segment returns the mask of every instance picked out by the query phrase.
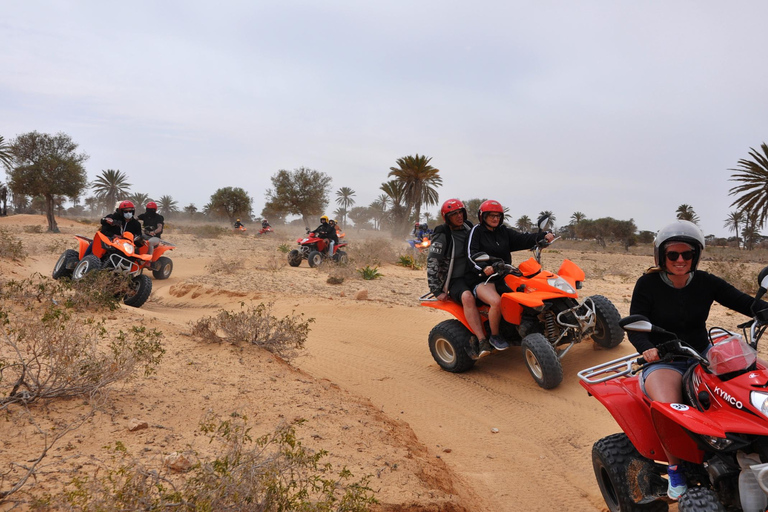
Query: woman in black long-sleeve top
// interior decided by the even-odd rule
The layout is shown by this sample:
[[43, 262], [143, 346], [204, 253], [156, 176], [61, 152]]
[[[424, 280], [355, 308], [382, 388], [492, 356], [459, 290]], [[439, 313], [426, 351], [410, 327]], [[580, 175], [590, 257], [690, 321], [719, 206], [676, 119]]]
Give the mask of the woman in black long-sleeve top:
[[490, 344], [498, 350], [505, 350], [510, 346], [499, 334], [501, 316], [500, 303], [500, 291], [497, 286], [502, 287], [501, 292], [503, 293], [504, 283], [502, 279], [495, 278], [486, 283], [487, 278], [495, 273], [489, 263], [475, 261], [472, 256], [481, 252], [500, 259], [507, 263], [511, 263], [511, 252], [532, 248], [540, 241], [545, 239], [550, 243], [554, 238], [554, 234], [542, 232], [535, 234], [517, 232], [503, 224], [503, 208], [497, 201], [489, 200], [482, 203], [478, 211], [478, 224], [471, 230], [468, 240], [468, 262], [465, 280], [477, 298], [490, 306], [488, 317], [491, 331]]

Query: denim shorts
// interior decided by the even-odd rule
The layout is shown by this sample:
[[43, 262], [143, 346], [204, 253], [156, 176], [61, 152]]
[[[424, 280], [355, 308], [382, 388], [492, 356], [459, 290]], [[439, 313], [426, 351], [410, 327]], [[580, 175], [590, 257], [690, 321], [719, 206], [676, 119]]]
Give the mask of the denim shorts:
[[[661, 369], [667, 369], [677, 371], [681, 376], [692, 366], [697, 363], [697, 359], [689, 359], [685, 360], [672, 361], [652, 364], [642, 370], [641, 385], [644, 388], [645, 381], [650, 374], [655, 371]], [[705, 357], [711, 345], [708, 345], [706, 349], [700, 354]]]

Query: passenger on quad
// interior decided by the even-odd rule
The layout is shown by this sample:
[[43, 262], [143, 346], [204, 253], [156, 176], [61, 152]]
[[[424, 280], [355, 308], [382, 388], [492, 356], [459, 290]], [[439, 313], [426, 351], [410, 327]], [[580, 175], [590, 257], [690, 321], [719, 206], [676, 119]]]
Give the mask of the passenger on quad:
[[477, 357], [491, 353], [484, 333], [475, 298], [467, 284], [464, 276], [467, 264], [467, 238], [473, 224], [467, 220], [466, 208], [459, 199], [449, 199], [441, 206], [441, 215], [445, 223], [436, 227], [432, 239], [427, 258], [427, 277], [430, 290], [438, 300], [445, 301], [450, 299], [462, 305], [466, 319], [478, 340], [479, 347], [475, 353], [469, 355]]
[[[703, 356], [711, 348], [706, 323], [712, 305], [714, 301], [751, 318], [754, 298], [740, 291], [719, 277], [697, 269], [705, 244], [703, 233], [694, 223], [687, 221], [677, 221], [660, 229], [654, 241], [654, 255], [655, 265], [637, 280], [630, 305], [630, 315], [639, 314], [649, 319], [652, 324], [673, 333]], [[669, 361], [647, 366], [643, 371], [641, 381], [646, 395], [655, 401], [666, 403], [683, 403], [682, 378], [685, 370], [696, 361], [691, 359], [686, 361]], [[628, 339], [648, 363], [660, 360], [657, 345], [670, 339], [654, 333], [629, 331]], [[672, 499], [678, 499], [687, 489], [686, 477], [678, 464], [680, 460], [665, 450], [669, 464], [668, 469], [669, 480], [667, 494]], [[663, 432], [657, 432], [661, 438]]]
[[[107, 215], [101, 219], [101, 226], [99, 231], [111, 239], [117, 236], [122, 236], [125, 231], [132, 233], [136, 237], [141, 237], [141, 225], [135, 217], [135, 205], [130, 201], [126, 200], [120, 202], [115, 212]], [[84, 256], [92, 254], [92, 249], [93, 241], [84, 253]], [[138, 247], [141, 241], [137, 241]]]
[[499, 334], [501, 315], [500, 303], [501, 299], [500, 294], [511, 291], [500, 276], [489, 278], [496, 273], [491, 262], [478, 262], [472, 259], [473, 254], [485, 253], [494, 258], [498, 258], [511, 265], [511, 252], [531, 248], [543, 240], [550, 242], [554, 240], [553, 233], [543, 232], [533, 234], [517, 232], [503, 224], [504, 214], [502, 204], [493, 200], [487, 200], [480, 205], [478, 212], [478, 224], [473, 227], [469, 235], [468, 248], [469, 261], [466, 274], [467, 283], [474, 291], [475, 297], [491, 307], [488, 314], [491, 333], [489, 341], [496, 350], [505, 350], [510, 346]]
[[143, 224], [143, 233], [150, 238], [147, 240], [148, 246], [148, 254], [152, 255], [155, 248], [161, 241], [160, 237], [162, 233], [164, 224], [164, 217], [157, 213], [157, 204], [151, 201], [146, 204], [145, 213], [139, 215], [138, 218]]
[[329, 218], [325, 215], [320, 218], [321, 225], [312, 232], [318, 237], [326, 240], [326, 254], [332, 257], [334, 244], [339, 242], [335, 227], [329, 223]]
[[431, 236], [432, 232], [429, 228], [427, 223], [422, 223], [416, 222], [414, 226], [414, 231], [413, 229], [412, 236], [416, 239], [421, 240], [425, 237]]

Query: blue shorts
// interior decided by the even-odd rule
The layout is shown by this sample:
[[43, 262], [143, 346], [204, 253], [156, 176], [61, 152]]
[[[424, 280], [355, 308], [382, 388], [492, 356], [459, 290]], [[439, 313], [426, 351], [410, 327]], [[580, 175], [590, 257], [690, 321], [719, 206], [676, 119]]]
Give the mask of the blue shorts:
[[[661, 369], [667, 369], [676, 371], [682, 376], [689, 368], [698, 362], [696, 359], [689, 359], [685, 360], [672, 361], [652, 364], [643, 369], [641, 379], [641, 385], [644, 391], [645, 381], [652, 372]], [[705, 357], [711, 345], [708, 345], [706, 349], [700, 354]]]

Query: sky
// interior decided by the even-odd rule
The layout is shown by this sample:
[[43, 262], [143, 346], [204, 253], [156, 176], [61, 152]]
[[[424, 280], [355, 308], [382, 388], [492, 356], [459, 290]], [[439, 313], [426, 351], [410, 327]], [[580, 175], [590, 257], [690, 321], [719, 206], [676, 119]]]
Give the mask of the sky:
[[767, 1], [688, 0], [476, 1], [431, 0], [387, 1], [135, 0], [131, 2], [16, 0], [3, 3], [0, 33], [0, 134], [8, 141], [26, 132], [67, 133], [90, 158], [84, 164], [91, 181], [105, 169], [119, 169], [128, 176], [132, 192], [172, 196], [182, 207], [192, 203], [201, 209], [219, 187], [241, 187], [250, 194], [258, 217], [273, 175], [281, 169], [311, 168], [332, 176], [331, 213], [338, 188], [352, 187], [356, 206], [367, 206], [382, 193], [379, 188], [399, 157], [426, 154], [443, 179], [439, 198], [492, 198], [509, 208], [511, 218], [552, 210], [561, 226], [578, 210], [590, 218], [633, 219], [640, 230], [656, 231], [673, 220], [679, 204], [692, 205], [705, 234], [728, 235], [724, 222], [731, 209], [732, 169], [768, 139]]

